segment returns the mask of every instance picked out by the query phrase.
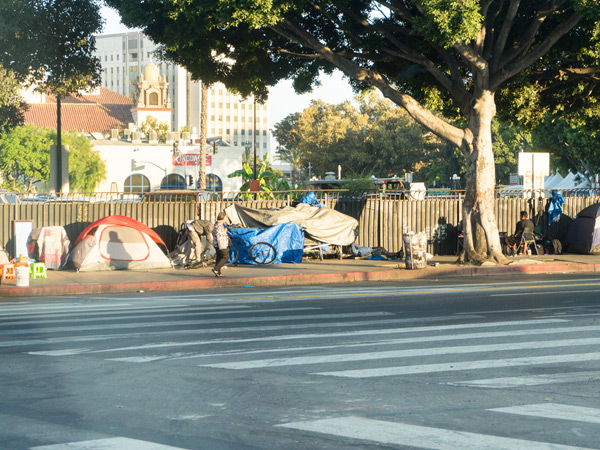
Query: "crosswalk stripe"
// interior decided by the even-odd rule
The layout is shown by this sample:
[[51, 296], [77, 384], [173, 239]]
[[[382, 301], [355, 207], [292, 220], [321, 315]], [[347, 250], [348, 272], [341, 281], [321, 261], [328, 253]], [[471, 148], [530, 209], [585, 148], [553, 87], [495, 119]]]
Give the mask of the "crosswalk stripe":
[[[31, 316], [24, 320], [13, 320], [5, 322], [0, 321], [0, 327], [7, 326], [12, 326], [24, 324], [30, 325], [35, 324], [37, 325], [42, 324], [59, 323], [71, 321], [76, 321], [77, 323], [88, 322], [96, 322], [120, 320], [131, 319], [149, 319], [198, 315], [203, 317], [218, 316], [226, 316], [230, 315], [234, 316], [248, 314], [256, 314], [257, 311], [249, 308], [230, 310], [200, 309], [186, 309], [182, 310], [172, 310], [176, 312], [166, 312], [163, 310], [151, 310], [143, 311], [152, 314], [141, 315], [141, 311], [135, 311], [135, 314], [126, 314], [130, 311], [120, 311], [118, 317], [115, 317], [116, 312], [111, 312], [110, 314], [102, 313], [103, 317], [91, 317], [87, 314], [83, 317], [79, 314], [66, 317], [62, 315], [56, 318], [49, 318], [42, 316], [38, 318]], [[296, 308], [292, 309], [286, 308], [277, 308], [260, 310], [260, 313], [293, 312], [304, 311], [313, 311], [321, 309], [319, 308]]]
[[540, 417], [555, 419], [595, 423], [600, 423], [600, 409], [595, 408], [583, 407], [554, 403], [545, 403], [541, 404], [535, 404], [519, 406], [488, 409], [490, 411], [521, 415]]
[[102, 439], [67, 443], [32, 447], [31, 450], [186, 450], [182, 448], [165, 445], [144, 441], [125, 438], [110, 438], [106, 439]]
[[595, 361], [600, 360], [600, 353], [593, 353], [571, 354], [530, 357], [499, 359], [467, 361], [465, 362], [450, 362], [438, 364], [413, 365], [407, 366], [392, 367], [324, 372], [314, 373], [314, 375], [318, 375], [353, 378], [363, 378], [404, 375], [412, 374], [484, 369], [506, 367], [524, 366], [542, 364], [553, 364], [569, 362]]
[[595, 371], [593, 372], [574, 372], [554, 374], [547, 374], [531, 376], [513, 377], [505, 377], [454, 382], [450, 382], [445, 384], [456, 386], [477, 387], [486, 388], [501, 389], [512, 388], [522, 386], [531, 386], [547, 384], [570, 383], [585, 381], [593, 381], [600, 380], [600, 372]]
[[[198, 341], [172, 342], [103, 349], [98, 351], [104, 352], [136, 350], [167, 347], [260, 342], [267, 341], [303, 340], [310, 339], [349, 338], [374, 335], [395, 334], [404, 334], [409, 330], [420, 330], [424, 327], [413, 327], [409, 328], [397, 328], [361, 330], [328, 333], [293, 334], [239, 339], [221, 338], [209, 339]], [[434, 341], [470, 339], [505, 336], [529, 335], [597, 331], [597, 326], [581, 327], [533, 329], [499, 332], [472, 333], [453, 335], [447, 335], [425, 336], [392, 340], [377, 341], [381, 344], [429, 342]], [[8, 341], [0, 342], [0, 348], [39, 344], [46, 345], [56, 343], [99, 341], [129, 337], [155, 336], [167, 333], [171, 336], [175, 334], [193, 334], [196, 330], [172, 330], [174, 331], [92, 336], [76, 336], [70, 337]], [[333, 327], [352, 327], [389, 324], [395, 324], [419, 321], [419, 319], [393, 319], [389, 320], [338, 323], [333, 326], [329, 324], [287, 325], [280, 327], [270, 327], [236, 328], [236, 330], [275, 331], [282, 329]], [[427, 327], [427, 331], [442, 331], [450, 329], [480, 328], [480, 324], [461, 324], [447, 326]], [[540, 325], [558, 323], [553, 319], [542, 321], [518, 321], [516, 325]], [[229, 331], [228, 329], [205, 329], [197, 332], [205, 334]], [[495, 324], [501, 326], [514, 325], [516, 322], [504, 322]], [[445, 320], [453, 319], [446, 316]], [[562, 319], [557, 322], [564, 323]]]
[[277, 426], [287, 428], [379, 443], [437, 450], [462, 450], [466, 449], [489, 450], [513, 450], [517, 449], [538, 450], [593, 450], [573, 446], [503, 437], [459, 431], [368, 419], [353, 416], [347, 417], [289, 423]]
[[[255, 350], [231, 350], [220, 353], [197, 353], [195, 357], [213, 357], [284, 352], [294, 352], [298, 351], [366, 347], [375, 345], [380, 346], [394, 345], [410, 343], [456, 341], [489, 338], [523, 336], [566, 333], [597, 332], [598, 326], [585, 326], [583, 327], [561, 328], [548, 328], [544, 329], [495, 332], [428, 336], [409, 338], [391, 339], [344, 344], [345, 343], [320, 346], [285, 347], [281, 346]], [[336, 337], [354, 337], [363, 336], [368, 333], [349, 332], [342, 333], [304, 334], [257, 338], [237, 339], [219, 339], [196, 341], [174, 342], [167, 342], [134, 346], [109, 348], [91, 351], [95, 353], [104, 353], [165, 348], [238, 343], [248, 344], [252, 342], [286, 340], [304, 340], [312, 338], [329, 339]], [[46, 351], [47, 355], [53, 351]], [[389, 333], [394, 333], [392, 328]], [[45, 352], [37, 352], [42, 355]]]
[[221, 368], [239, 370], [257, 368], [328, 363], [363, 361], [408, 357], [421, 357], [437, 355], [464, 354], [472, 353], [506, 351], [530, 349], [540, 349], [592, 345], [600, 344], [600, 338], [575, 339], [510, 343], [483, 345], [453, 346], [389, 351], [345, 354], [294, 357], [220, 363], [205, 364], [200, 366], [205, 367]]
[[[156, 337], [165, 335], [171, 337], [178, 335], [187, 335], [200, 334], [204, 336], [211, 334], [218, 334], [249, 331], [264, 332], [300, 329], [303, 330], [309, 329], [330, 328], [351, 328], [371, 326], [379, 326], [403, 323], [408, 319], [379, 319], [375, 320], [340, 322], [334, 324], [328, 323], [313, 323], [291, 324], [268, 326], [261, 326], [210, 328], [185, 329], [181, 330], [174, 329], [161, 331], [151, 331], [107, 334], [91, 336], [73, 336], [38, 339], [22, 339], [15, 341], [0, 341], [0, 348], [5, 347], [22, 346], [26, 345], [93, 341], [130, 338], [139, 338]], [[23, 330], [21, 334], [27, 334], [30, 330]], [[278, 337], [269, 337], [265, 340], [275, 339]], [[0, 334], [5, 334], [4, 330]]]
[[[321, 314], [307, 315], [273, 316], [263, 317], [230, 318], [199, 320], [164, 321], [148, 322], [114, 323], [113, 324], [73, 326], [55, 327], [48, 327], [36, 329], [28, 329], [27, 334], [61, 332], [90, 331], [130, 328], [146, 328], [151, 327], [155, 328], [171, 326], [208, 325], [219, 323], [243, 323], [287, 321], [316, 320], [349, 319], [367, 317], [388, 317], [393, 315], [393, 313], [383, 312], [374, 312], [372, 313]], [[3, 335], [25, 333], [21, 328], [17, 330], [2, 330]], [[329, 322], [327, 326], [332, 326]]]

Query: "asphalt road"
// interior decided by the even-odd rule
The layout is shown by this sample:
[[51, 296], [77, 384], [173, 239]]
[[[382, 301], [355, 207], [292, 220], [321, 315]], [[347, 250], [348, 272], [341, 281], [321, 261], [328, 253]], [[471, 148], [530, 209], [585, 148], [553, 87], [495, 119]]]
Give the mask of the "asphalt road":
[[139, 293], [131, 295], [36, 299], [0, 303], [0, 449], [72, 450], [379, 449], [600, 449], [600, 278], [576, 276], [545, 277], [517, 281], [487, 278], [465, 284], [459, 280], [268, 289], [248, 288], [215, 292]]

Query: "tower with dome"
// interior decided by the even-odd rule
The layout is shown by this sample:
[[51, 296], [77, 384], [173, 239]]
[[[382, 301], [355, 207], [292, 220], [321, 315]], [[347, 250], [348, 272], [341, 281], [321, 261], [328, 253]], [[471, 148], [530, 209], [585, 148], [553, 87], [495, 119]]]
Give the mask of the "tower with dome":
[[138, 83], [137, 97], [134, 108], [132, 108], [132, 114], [135, 124], [139, 127], [146, 119], [149, 115], [155, 118], [160, 122], [167, 122], [169, 131], [171, 128], [171, 113], [170, 100], [168, 92], [168, 83], [165, 75], [161, 75], [158, 67], [152, 61], [145, 66]]

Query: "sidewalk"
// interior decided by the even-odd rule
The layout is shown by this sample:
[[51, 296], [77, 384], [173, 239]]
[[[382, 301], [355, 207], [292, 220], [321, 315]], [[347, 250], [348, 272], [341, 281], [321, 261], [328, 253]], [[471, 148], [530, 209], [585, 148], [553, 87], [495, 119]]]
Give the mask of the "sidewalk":
[[382, 261], [346, 259], [342, 260], [332, 259], [318, 260], [293, 264], [284, 264], [268, 266], [255, 266], [245, 265], [229, 267], [222, 278], [217, 278], [211, 273], [210, 267], [186, 270], [169, 269], [146, 271], [126, 270], [105, 272], [47, 271], [47, 279], [29, 279], [29, 287], [16, 287], [14, 279], [4, 280], [0, 286], [0, 299], [20, 297], [40, 297], [162, 291], [229, 288], [252, 286], [276, 286], [309, 285], [377, 281], [402, 281], [420, 279], [436, 279], [446, 277], [468, 277], [505, 274], [584, 273], [600, 272], [600, 255], [566, 255], [525, 256], [509, 259], [506, 265], [465, 266], [456, 264], [456, 256], [436, 256], [429, 260], [427, 268], [419, 270], [407, 270], [403, 260], [388, 260]]

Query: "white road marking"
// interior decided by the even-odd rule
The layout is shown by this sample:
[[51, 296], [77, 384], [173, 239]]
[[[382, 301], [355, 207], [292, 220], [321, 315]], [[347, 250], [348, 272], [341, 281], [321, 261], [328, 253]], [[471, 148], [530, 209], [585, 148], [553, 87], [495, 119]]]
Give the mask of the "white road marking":
[[[221, 338], [196, 341], [157, 343], [97, 350], [93, 352], [112, 352], [161, 348], [222, 344], [281, 341], [286, 340], [326, 339], [339, 337], [346, 338], [383, 335], [404, 334], [406, 330], [413, 331], [420, 330], [425, 327], [411, 327], [409, 328], [398, 328], [329, 333], [298, 334], [237, 339]], [[453, 335], [447, 335], [427, 336], [380, 341], [375, 343], [384, 345], [452, 340], [475, 339], [494, 337], [578, 332], [597, 331], [597, 326], [584, 327], [556, 328], [480, 333], [472, 333]], [[143, 334], [124, 335], [110, 335], [94, 337], [51, 338], [44, 340], [27, 340], [0, 342], [0, 347], [25, 346], [23, 345], [81, 342], [143, 336]], [[346, 326], [359, 326], [363, 325], [414, 322], [423, 319], [395, 319], [393, 320], [362, 322], [336, 324], [335, 327]], [[532, 325], [560, 323], [565, 323], [563, 319], [547, 319], [542, 322], [538, 321], [498, 322], [492, 325], [505, 326], [514, 324], [521, 325]], [[438, 330], [446, 330], [450, 327], [473, 328], [474, 324], [459, 324], [461, 325], [438, 326]], [[277, 327], [257, 327], [251, 329], [257, 331], [269, 331], [277, 329]], [[226, 330], [203, 330], [203, 333], [217, 332]], [[428, 332], [438, 331], [433, 327], [426, 327]], [[278, 329], [285, 329], [296, 328], [295, 326], [285, 326]], [[451, 318], [445, 317], [437, 320], [454, 320]], [[364, 343], [355, 346], [370, 345], [374, 344]], [[178, 333], [178, 331], [172, 331], [169, 335]], [[150, 335], [161, 334], [164, 332], [157, 332]], [[309, 328], [313, 328], [317, 325], [313, 324]], [[307, 326], [300, 326], [300, 328], [307, 328]]]
[[511, 438], [452, 430], [375, 420], [371, 420], [358, 417], [344, 417], [336, 418], [283, 424], [277, 426], [293, 429], [325, 434], [385, 444], [439, 450], [463, 450], [467, 449], [488, 450], [513, 450], [517, 449], [538, 450], [593, 450], [579, 447]]
[[216, 310], [213, 308], [199, 308], [169, 311], [170, 312], [151, 310], [147, 311], [149, 315], [141, 315], [139, 311], [135, 311], [135, 314], [126, 314], [125, 310], [118, 313], [103, 314], [103, 317], [66, 317], [62, 315], [56, 318], [48, 318], [44, 317], [15, 320], [11, 320], [6, 322], [0, 322], [0, 327], [5, 326], [11, 326], [23, 324], [42, 324], [59, 323], [71, 321], [76, 321], [77, 323], [88, 322], [96, 322], [120, 320], [131, 319], [145, 320], [156, 319], [163, 319], [169, 317], [177, 317], [193, 315], [198, 315], [203, 317], [237, 315], [247, 314], [285, 312], [311, 311], [320, 310], [320, 308], [309, 307], [303, 308], [278, 308], [257, 310], [246, 307], [243, 309], [221, 310]]
[[[524, 294], [522, 293], [510, 293], [492, 294], [489, 296], [494, 297], [519, 296], [521, 296]], [[559, 293], [572, 295], [574, 292], [573, 290], [566, 290], [562, 291], [551, 291], [552, 294], [559, 294]], [[527, 296], [536, 295], [548, 295], [548, 290], [543, 292], [527, 292]], [[595, 293], [600, 292], [597, 288], [593, 290], [580, 290], [574, 291], [580, 293]]]
[[421, 357], [439, 355], [464, 354], [532, 349], [543, 349], [565, 347], [595, 345], [600, 344], [600, 338], [584, 338], [575, 339], [544, 341], [522, 342], [517, 343], [513, 342], [498, 344], [438, 347], [376, 352], [307, 356], [231, 362], [223, 363], [204, 364], [200, 367], [208, 367], [238, 370], [271, 367], [315, 364], [362, 361], [402, 358]]
[[125, 438], [109, 438], [107, 439], [102, 439], [68, 443], [33, 447], [31, 450], [186, 450], [181, 448], [144, 441]]
[[570, 383], [600, 380], [600, 371], [594, 371], [590, 372], [576, 372], [530, 376], [514, 377], [506, 377], [485, 379], [445, 383], [449, 385], [471, 387], [476, 387], [500, 389], [512, 388], [522, 386], [531, 386], [547, 384]]
[[[372, 317], [393, 316], [393, 313], [383, 312], [361, 313], [329, 314], [301, 315], [236, 318], [226, 318], [199, 320], [166, 321], [144, 322], [116, 323], [111, 324], [53, 327], [29, 329], [25, 333], [32, 334], [38, 334], [60, 332], [91, 331], [100, 331], [112, 329], [116, 329], [131, 328], [135, 329], [144, 328], [157, 328], [175, 326], [210, 325], [220, 323], [241, 323], [291, 321], [312, 320], [322, 320], [345, 319], [368, 317]], [[2, 335], [19, 334], [23, 334], [25, 330], [20, 329], [16, 330], [3, 330]], [[307, 328], [311, 324], [304, 324], [303, 326]], [[329, 322], [328, 326], [332, 326]]]
[[548, 402], [548, 403], [499, 408], [489, 409], [490, 411], [521, 415], [540, 417], [551, 419], [567, 420], [593, 423], [600, 424], [600, 409], [594, 408], [574, 406]]
[[313, 373], [317, 375], [354, 378], [363, 378], [406, 375], [411, 374], [445, 372], [485, 369], [504, 367], [510, 367], [571, 362], [595, 361], [600, 360], [600, 353], [583, 353], [581, 354], [572, 354], [530, 357], [470, 361], [464, 362], [450, 362], [437, 364], [414, 365], [395, 367], [390, 367], [371, 369], [364, 369]]
[[[593, 332], [598, 332], [598, 326], [588, 326], [590, 327], [554, 328], [535, 330], [527, 330], [481, 333], [472, 333], [453, 335], [444, 335], [409, 338], [378, 340], [369, 340], [365, 342], [344, 344], [345, 343], [320, 346], [287, 347], [281, 346], [255, 350], [240, 350], [236, 349], [223, 352], [189, 354], [183, 358], [209, 358], [225, 356], [273, 353], [284, 352], [288, 353], [299, 351], [350, 348], [358, 348], [362, 347], [395, 345], [411, 343], [455, 341], [490, 338], [524, 336], [550, 334]], [[311, 338], [329, 339], [338, 335], [350, 335], [357, 336], [357, 333], [334, 333], [330, 334], [281, 336], [260, 338], [238, 339], [224, 339], [184, 342], [172, 342], [96, 350], [86, 349], [78, 353], [88, 352], [93, 353], [107, 353], [158, 348], [197, 346], [221, 344], [242, 343], [246, 344], [258, 340], [271, 342], [283, 338], [304, 340]], [[40, 351], [35, 354], [45, 354], [52, 356], [52, 351]], [[73, 349], [73, 354], [77, 354], [77, 349]], [[175, 356], [171, 354], [165, 357], [167, 358]]]

